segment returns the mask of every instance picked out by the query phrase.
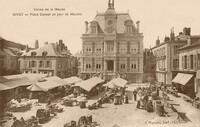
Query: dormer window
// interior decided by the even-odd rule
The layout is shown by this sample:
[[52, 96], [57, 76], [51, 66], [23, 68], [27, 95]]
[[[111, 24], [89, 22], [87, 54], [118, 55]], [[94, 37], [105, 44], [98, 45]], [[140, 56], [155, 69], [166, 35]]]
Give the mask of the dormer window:
[[124, 24], [125, 24], [126, 28], [125, 33], [132, 33], [133, 31], [132, 27], [133, 23], [133, 21], [131, 20], [126, 20]]
[[31, 56], [34, 56], [38, 53], [35, 52], [31, 52]]
[[43, 53], [42, 51], [42, 56], [47, 56], [47, 52], [45, 50]]
[[96, 33], [96, 27], [94, 26], [93, 25], [91, 30], [93, 35], [94, 34]]
[[127, 26], [127, 33], [132, 33], [132, 27], [131, 26]]
[[90, 21], [91, 30], [91, 34], [97, 34], [98, 29], [97, 31], [98, 22], [94, 21], [92, 21], [91, 23]]

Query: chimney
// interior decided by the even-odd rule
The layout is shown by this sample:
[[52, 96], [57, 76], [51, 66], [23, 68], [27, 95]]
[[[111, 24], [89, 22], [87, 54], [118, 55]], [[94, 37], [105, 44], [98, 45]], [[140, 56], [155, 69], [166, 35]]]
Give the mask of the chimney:
[[139, 33], [140, 21], [137, 21], [136, 23], [137, 25], [137, 29]]
[[47, 40], [45, 43], [44, 41], [44, 45], [48, 45], [48, 44]]
[[156, 41], [156, 46], [160, 44], [159, 35], [158, 38]]
[[27, 44], [25, 50], [27, 52], [29, 52], [29, 48]]
[[171, 41], [174, 41], [175, 39], [174, 26], [171, 30], [170, 37]]
[[170, 38], [166, 36], [165, 36], [164, 40], [165, 42], [170, 40]]
[[192, 41], [190, 36], [187, 40], [187, 45], [191, 45], [191, 41]]
[[183, 34], [186, 35], [190, 36], [191, 28], [189, 28], [185, 27], [183, 30]]
[[38, 49], [39, 48], [39, 44], [38, 40], [36, 40], [35, 45], [35, 49]]
[[88, 23], [89, 25], [88, 21], [85, 21], [85, 35], [87, 33], [88, 29]]

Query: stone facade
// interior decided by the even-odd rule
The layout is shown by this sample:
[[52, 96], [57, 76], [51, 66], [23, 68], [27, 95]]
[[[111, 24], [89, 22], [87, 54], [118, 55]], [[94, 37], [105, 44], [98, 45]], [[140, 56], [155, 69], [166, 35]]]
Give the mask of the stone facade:
[[99, 13], [95, 16], [94, 20], [89, 23], [86, 20], [85, 25], [86, 29], [85, 34], [82, 35], [82, 54], [80, 60], [80, 75], [84, 78], [89, 78], [94, 75], [100, 73], [103, 78], [109, 80], [118, 75], [121, 75], [127, 78], [129, 82], [142, 82], [143, 74], [143, 34], [139, 32], [139, 22], [137, 22], [137, 29], [135, 26], [132, 19], [128, 13], [116, 13], [114, 7], [114, 0], [111, 3], [109, 0], [108, 8], [105, 13]]
[[[47, 41], [44, 46], [39, 48], [36, 48], [39, 47], [37, 44], [35, 49], [28, 51], [25, 50], [21, 55], [19, 59], [21, 73], [33, 73], [48, 74], [48, 76], [57, 76], [61, 78], [66, 78], [72, 76], [76, 76], [77, 74], [77, 68], [74, 66], [77, 66], [77, 59], [71, 55], [69, 51], [62, 41], [61, 39], [59, 42], [59, 44], [49, 43], [48, 45]], [[36, 43], [38, 43], [37, 40]]]
[[144, 72], [144, 82], [148, 82], [150, 78], [153, 79], [151, 78], [155, 79], [156, 78], [155, 74], [156, 68], [156, 62], [155, 57], [151, 49], [145, 49], [144, 52], [143, 56], [144, 54], [144, 64], [143, 62], [144, 68], [143, 66]]
[[178, 49], [183, 46], [186, 45], [187, 41], [187, 39], [190, 35], [190, 28], [185, 28], [184, 27], [183, 32], [179, 33], [179, 35], [175, 37], [174, 31], [172, 30], [170, 35], [170, 39], [169, 37], [165, 37], [164, 43], [163, 41], [161, 44], [159, 38], [156, 42], [156, 46], [152, 48], [153, 53], [156, 58], [156, 79], [158, 83], [162, 84], [166, 84], [168, 85], [172, 84], [173, 75], [172, 71], [177, 71], [179, 67], [179, 60]]
[[[191, 79], [188, 80], [184, 86], [186, 90], [186, 94], [193, 98], [200, 92], [199, 86], [200, 82], [199, 69], [200, 71], [200, 36], [190, 36], [190, 37], [187, 42], [187, 44], [183, 47], [179, 49], [179, 57], [180, 61], [179, 66], [179, 72], [178, 70], [175, 74], [179, 73], [192, 75]], [[182, 85], [181, 83], [180, 85]]]

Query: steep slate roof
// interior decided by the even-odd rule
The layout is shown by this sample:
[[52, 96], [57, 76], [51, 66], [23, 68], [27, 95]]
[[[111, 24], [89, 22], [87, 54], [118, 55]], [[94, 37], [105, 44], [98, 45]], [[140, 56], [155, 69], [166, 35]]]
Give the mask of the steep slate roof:
[[16, 56], [10, 49], [6, 48], [4, 48], [3, 51], [11, 56]]
[[178, 49], [178, 50], [182, 50], [187, 49], [193, 47], [199, 47], [200, 45], [200, 38], [199, 40], [190, 45], [186, 45]]
[[[117, 28], [117, 33], [121, 34], [125, 32], [125, 25], [124, 25], [126, 20], [132, 20], [129, 14], [130, 13], [116, 13], [117, 19], [117, 26], [116, 24]], [[93, 21], [97, 21], [100, 28], [104, 33], [105, 27], [105, 15], [106, 15], [108, 10], [104, 13], [98, 13], [95, 17]], [[133, 31], [134, 33], [138, 33], [138, 31], [136, 29], [134, 23], [133, 26]], [[90, 28], [89, 29], [86, 34], [89, 34]]]
[[42, 56], [43, 51], [44, 52], [47, 52], [47, 55], [45, 56], [64, 56], [56, 50], [56, 45], [52, 43], [48, 43], [50, 44], [44, 45], [44, 46], [39, 48], [35, 50], [32, 50], [26, 53], [25, 51], [22, 55], [23, 56], [31, 56], [31, 52], [36, 52], [36, 55], [34, 56]]
[[[131, 18], [129, 14], [127, 13], [121, 13], [117, 14], [117, 33], [124, 33], [125, 29], [124, 21], [125, 22], [127, 20], [131, 20]], [[93, 21], [97, 21], [99, 24], [99, 25], [104, 32], [105, 28], [105, 14], [97, 14]]]

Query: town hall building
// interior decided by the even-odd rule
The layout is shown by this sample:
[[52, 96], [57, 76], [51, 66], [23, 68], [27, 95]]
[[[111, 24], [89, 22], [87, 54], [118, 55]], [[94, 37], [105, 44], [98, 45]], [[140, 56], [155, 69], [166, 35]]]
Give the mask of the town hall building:
[[109, 80], [115, 77], [122, 77], [126, 79], [130, 82], [142, 82], [143, 76], [143, 34], [139, 32], [139, 21], [136, 22], [136, 26], [128, 13], [116, 13], [114, 6], [114, 0], [109, 0], [108, 4], [108, 8], [105, 13], [97, 13], [93, 21], [89, 22], [85, 21], [85, 32], [82, 36], [82, 53], [80, 57], [79, 66], [80, 70], [80, 76], [85, 79], [95, 76], [99, 76], [105, 79]]

